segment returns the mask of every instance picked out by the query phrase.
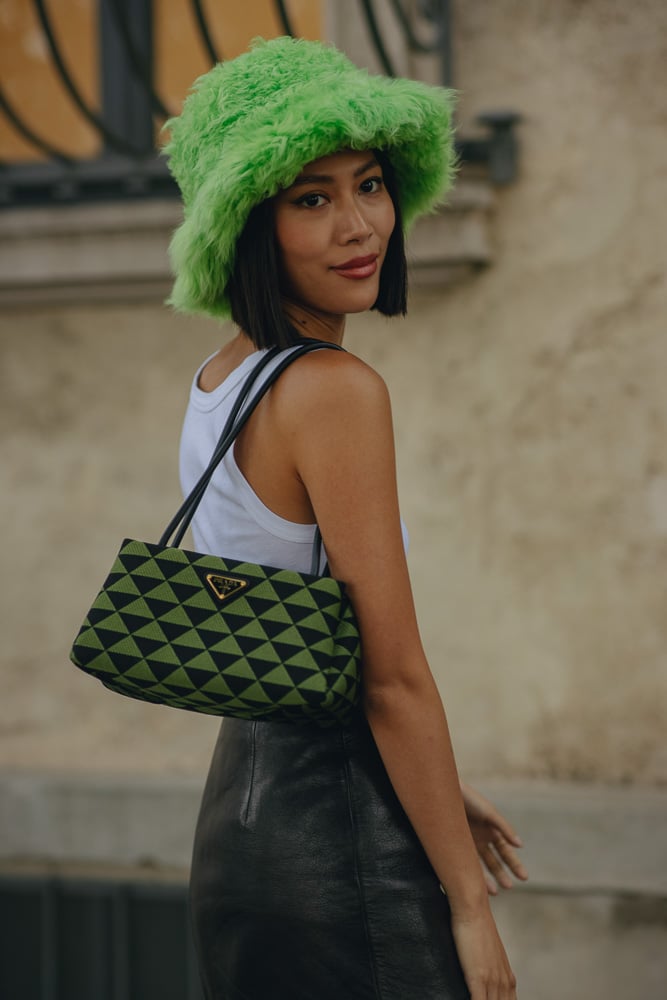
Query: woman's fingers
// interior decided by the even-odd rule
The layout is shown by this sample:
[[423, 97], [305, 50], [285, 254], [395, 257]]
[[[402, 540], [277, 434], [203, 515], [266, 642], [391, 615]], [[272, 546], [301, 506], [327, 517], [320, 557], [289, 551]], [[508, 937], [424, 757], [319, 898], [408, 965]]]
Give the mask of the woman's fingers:
[[504, 840], [497, 838], [480, 849], [480, 856], [486, 870], [485, 874], [487, 886], [491, 895], [497, 895], [496, 884], [505, 889], [510, 889], [513, 884], [513, 876], [522, 881], [528, 878], [527, 872], [513, 848]]
[[495, 880], [486, 869], [484, 863], [482, 866], [483, 872], [488, 894], [491, 896], [495, 896], [498, 894], [498, 890], [497, 885]]
[[513, 883], [512, 879], [503, 864], [494, 850], [492, 845], [488, 845], [482, 854], [482, 858], [487, 869], [498, 885], [506, 889], [510, 889]]
[[528, 878], [528, 873], [511, 843], [500, 837], [496, 837], [492, 845], [502, 862], [511, 873], [517, 878], [524, 881]]
[[521, 839], [514, 829], [501, 813], [490, 803], [488, 803], [486, 822], [494, 828], [498, 835], [516, 847], [523, 846]]

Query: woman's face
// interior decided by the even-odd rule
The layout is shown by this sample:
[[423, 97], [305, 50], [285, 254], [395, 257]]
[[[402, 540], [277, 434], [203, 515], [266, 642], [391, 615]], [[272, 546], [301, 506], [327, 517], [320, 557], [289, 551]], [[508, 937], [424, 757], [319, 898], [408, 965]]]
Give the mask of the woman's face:
[[340, 315], [368, 310], [378, 297], [380, 273], [395, 220], [393, 203], [383, 184], [382, 171], [373, 152], [345, 150], [316, 160], [305, 166], [293, 184], [275, 197], [275, 229], [285, 293], [295, 301], [325, 314]]

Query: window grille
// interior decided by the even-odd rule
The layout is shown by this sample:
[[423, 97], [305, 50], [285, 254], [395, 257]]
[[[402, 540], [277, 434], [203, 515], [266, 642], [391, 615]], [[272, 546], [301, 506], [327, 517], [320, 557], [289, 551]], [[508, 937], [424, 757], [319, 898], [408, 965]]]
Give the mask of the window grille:
[[[21, 106], [20, 93], [5, 85], [0, 72], [0, 119], [7, 135], [19, 136], [39, 159], [23, 163], [7, 157], [0, 164], [0, 204], [9, 207], [119, 199], [176, 197], [178, 193], [163, 159], [157, 155], [157, 133], [168, 116], [179, 109], [162, 92], [165, 80], [157, 81], [158, 26], [163, 32], [175, 16], [186, 17], [192, 45], [198, 45], [205, 59], [200, 71], [229, 54], [221, 10], [231, 30], [234, 13], [228, 8], [206, 7], [202, 0], [182, 0], [158, 3], [153, 0], [90, 0], [98, 51], [94, 85], [97, 101], [85, 93], [77, 71], [83, 57], [95, 61], [93, 53], [72, 53], [72, 39], [68, 37], [69, 16], [76, 6], [56, 5], [53, 0], [28, 0], [25, 6], [38, 41], [55, 74], [70, 114], [73, 108], [98, 152], [92, 156], [76, 156], [67, 146], [67, 134], [55, 141], [45, 133], [45, 123], [34, 108]], [[450, 0], [391, 0], [389, 7], [394, 26], [400, 31], [408, 52], [438, 58], [442, 83], [452, 83]], [[488, 135], [459, 141], [460, 159], [487, 167], [493, 181], [503, 183], [513, 179], [517, 160], [513, 128], [517, 116], [509, 112], [481, 116]], [[396, 72], [385, 37], [387, 13], [380, 19], [374, 0], [358, 0], [362, 26], [383, 70], [393, 76]], [[267, 7], [278, 31], [294, 35], [300, 28], [287, 2], [271, 0]]]

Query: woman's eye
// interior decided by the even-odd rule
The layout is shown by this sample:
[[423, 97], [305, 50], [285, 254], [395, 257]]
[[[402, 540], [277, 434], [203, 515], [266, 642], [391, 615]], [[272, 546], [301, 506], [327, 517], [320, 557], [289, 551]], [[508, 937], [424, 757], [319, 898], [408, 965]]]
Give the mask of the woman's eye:
[[376, 193], [382, 187], [383, 181], [381, 177], [370, 177], [361, 182], [360, 189], [365, 193]]
[[315, 193], [309, 193], [298, 199], [297, 204], [310, 208], [314, 208], [319, 207], [324, 204], [325, 200], [323, 195]]

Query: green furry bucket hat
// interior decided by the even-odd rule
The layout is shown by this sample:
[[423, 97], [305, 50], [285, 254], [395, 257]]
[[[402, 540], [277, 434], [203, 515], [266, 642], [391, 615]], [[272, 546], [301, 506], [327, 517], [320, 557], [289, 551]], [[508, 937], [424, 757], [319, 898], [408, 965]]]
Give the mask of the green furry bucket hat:
[[236, 244], [252, 208], [292, 183], [305, 164], [344, 148], [385, 150], [395, 171], [404, 225], [409, 226], [417, 216], [432, 209], [450, 185], [455, 161], [451, 120], [452, 92], [413, 81], [372, 75], [358, 68], [332, 46], [283, 36], [269, 41], [257, 40], [249, 51], [231, 61], [220, 63], [196, 81], [180, 115], [167, 122], [169, 167], [183, 195], [184, 221], [175, 232], [169, 249], [176, 280], [169, 303], [179, 310], [226, 318], [231, 314], [226, 288], [234, 266]]

